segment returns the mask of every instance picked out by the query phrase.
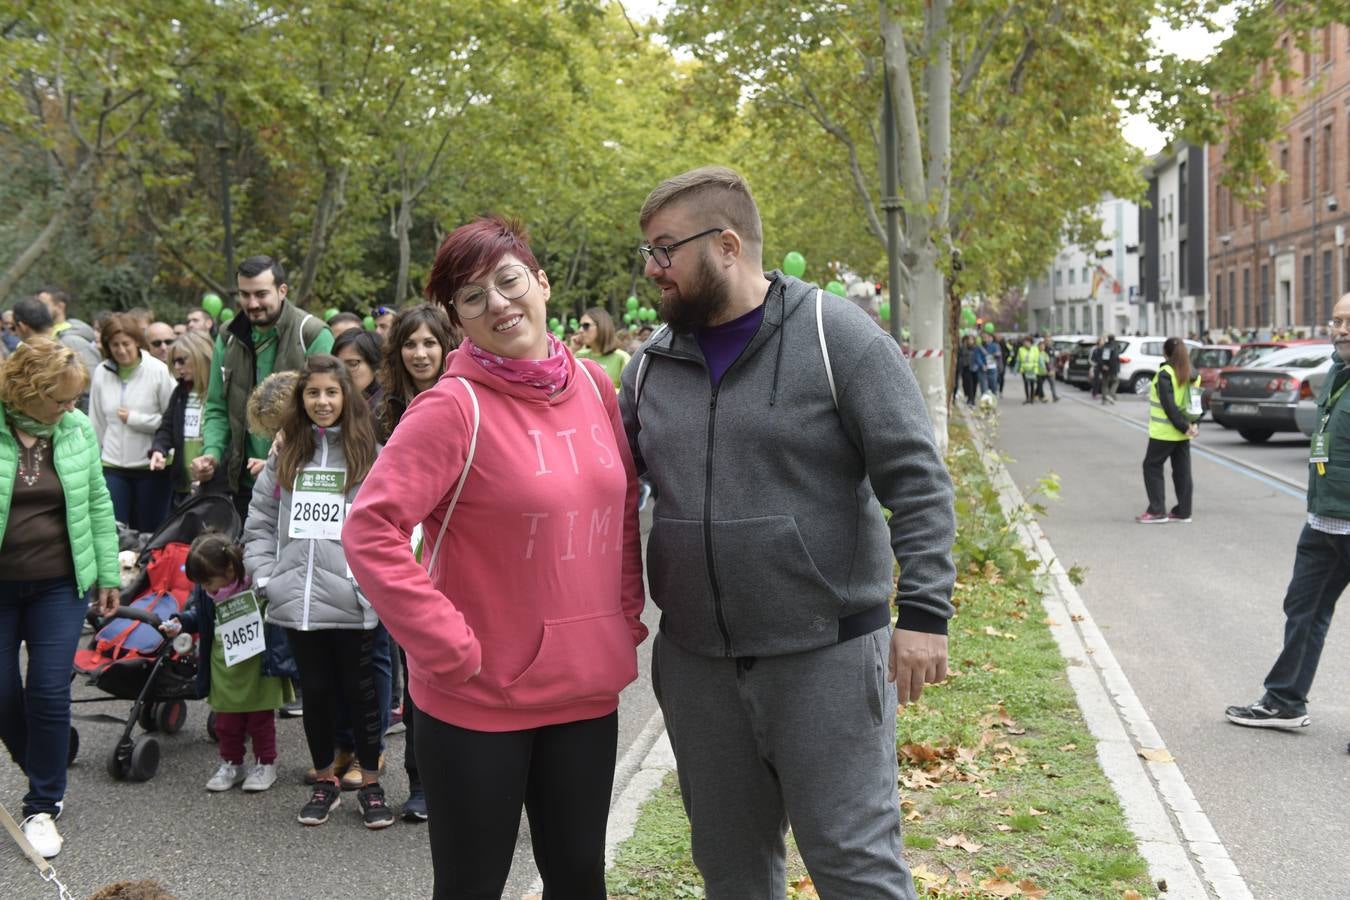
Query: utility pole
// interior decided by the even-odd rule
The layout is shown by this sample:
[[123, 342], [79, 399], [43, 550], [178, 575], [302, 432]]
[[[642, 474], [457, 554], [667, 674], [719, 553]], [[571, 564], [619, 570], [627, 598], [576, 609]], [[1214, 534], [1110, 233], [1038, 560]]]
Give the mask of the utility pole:
[[225, 276], [221, 283], [229, 294], [225, 299], [227, 306], [232, 303], [236, 285], [232, 228], [229, 174], [229, 157], [230, 144], [226, 136], [225, 125], [223, 91], [217, 91], [217, 140], [216, 144], [221, 182], [221, 200], [223, 231], [223, 250], [225, 265]]
[[884, 193], [881, 204], [886, 213], [886, 223], [890, 317], [890, 331], [897, 344], [901, 343], [901, 305], [899, 247], [899, 226], [900, 200], [898, 194], [898, 171], [896, 123], [889, 79], [883, 76], [884, 92], [883, 126], [884, 142], [884, 161], [883, 165]]

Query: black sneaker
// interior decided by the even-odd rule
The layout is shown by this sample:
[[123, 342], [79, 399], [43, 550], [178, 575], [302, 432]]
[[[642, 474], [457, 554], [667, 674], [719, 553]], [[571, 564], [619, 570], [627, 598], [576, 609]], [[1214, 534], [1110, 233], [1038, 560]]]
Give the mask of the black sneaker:
[[309, 800], [302, 809], [298, 817], [300, 823], [309, 826], [315, 826], [323, 824], [328, 820], [330, 812], [341, 804], [341, 789], [339, 785], [333, 782], [325, 780], [315, 783]]
[[403, 805], [402, 814], [404, 821], [413, 823], [426, 822], [429, 817], [428, 809], [424, 791], [421, 787], [412, 787], [408, 798]]
[[303, 716], [303, 704], [301, 698], [297, 697], [295, 700], [281, 707], [278, 714], [282, 718], [299, 718]]
[[390, 826], [394, 821], [394, 814], [387, 804], [382, 786], [378, 783], [373, 783], [360, 788], [358, 792], [358, 801], [365, 826], [369, 829], [380, 829]]
[[1307, 714], [1296, 713], [1281, 708], [1268, 706], [1259, 701], [1247, 706], [1231, 706], [1226, 709], [1225, 715], [1228, 720], [1237, 725], [1252, 727], [1291, 729], [1306, 727], [1311, 723]]

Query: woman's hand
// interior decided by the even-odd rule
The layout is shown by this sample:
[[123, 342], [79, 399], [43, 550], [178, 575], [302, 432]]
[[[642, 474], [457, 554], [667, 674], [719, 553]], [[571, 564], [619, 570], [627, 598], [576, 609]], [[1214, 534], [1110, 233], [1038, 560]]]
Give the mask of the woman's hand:
[[166, 461], [164, 454], [159, 451], [153, 451], [150, 456], [149, 469], [152, 471], [159, 471], [164, 469]]
[[254, 458], [249, 458], [247, 464], [248, 471], [252, 477], [257, 478], [265, 468], [266, 464], [266, 459]]
[[130, 411], [128, 407], [118, 407], [117, 414], [120, 420], [124, 423], [128, 422]]
[[97, 602], [99, 615], [106, 618], [111, 616], [116, 612], [120, 605], [120, 589], [116, 588], [101, 588], [98, 593]]

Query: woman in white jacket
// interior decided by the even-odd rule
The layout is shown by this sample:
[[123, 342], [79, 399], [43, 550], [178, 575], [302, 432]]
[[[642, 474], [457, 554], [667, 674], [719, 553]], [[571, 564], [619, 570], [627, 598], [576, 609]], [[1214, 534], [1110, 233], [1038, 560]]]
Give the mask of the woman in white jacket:
[[91, 374], [90, 414], [100, 445], [105, 479], [113, 501], [115, 519], [137, 531], [152, 532], [161, 525], [169, 510], [171, 482], [166, 471], [151, 471], [149, 466], [152, 441], [175, 388], [175, 381], [165, 364], [148, 353], [140, 323], [128, 314], [109, 315], [102, 327], [101, 344], [105, 359]]

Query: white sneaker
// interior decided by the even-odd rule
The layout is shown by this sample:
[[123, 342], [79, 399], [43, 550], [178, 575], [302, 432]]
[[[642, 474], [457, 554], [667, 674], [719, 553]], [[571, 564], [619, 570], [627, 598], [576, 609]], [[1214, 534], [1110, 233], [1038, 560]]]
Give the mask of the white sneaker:
[[62, 849], [63, 841], [57, 830], [53, 817], [46, 813], [40, 813], [27, 817], [23, 822], [21, 828], [28, 841], [43, 858], [48, 859], [56, 857]]
[[246, 774], [243, 766], [222, 761], [218, 769], [205, 786], [208, 791], [217, 792], [227, 791], [245, 780]]
[[275, 782], [277, 777], [275, 764], [258, 764], [251, 767], [242, 785], [242, 790], [246, 792], [260, 792], [269, 789]]

